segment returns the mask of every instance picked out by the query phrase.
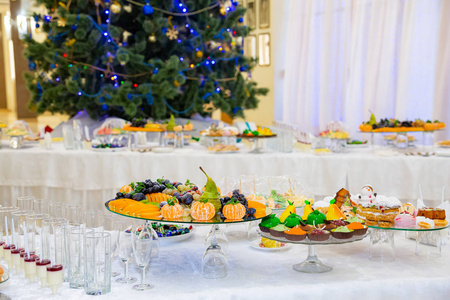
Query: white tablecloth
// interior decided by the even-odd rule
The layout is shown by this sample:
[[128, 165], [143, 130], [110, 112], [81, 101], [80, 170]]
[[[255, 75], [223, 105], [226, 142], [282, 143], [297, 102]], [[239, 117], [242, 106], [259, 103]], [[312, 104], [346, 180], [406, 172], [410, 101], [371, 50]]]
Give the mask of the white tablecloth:
[[43, 149], [37, 144], [18, 150], [11, 150], [5, 143], [0, 151], [0, 195], [2, 203], [10, 203], [19, 195], [30, 194], [56, 201], [63, 201], [82, 204], [86, 207], [100, 208], [106, 200], [113, 197], [120, 187], [133, 181], [139, 181], [148, 178], [154, 179], [162, 177], [182, 181], [189, 179], [201, 186], [207, 181], [198, 167], [203, 166], [210, 176], [218, 182], [225, 176], [239, 176], [245, 174], [274, 175], [295, 175], [303, 181], [308, 190], [316, 195], [334, 195], [340, 188], [345, 187], [353, 193], [359, 193], [364, 184], [371, 184], [377, 193], [397, 197], [403, 200], [414, 201], [419, 197], [418, 185], [421, 183], [425, 199], [440, 200], [442, 187], [447, 185], [447, 199], [450, 194], [450, 158], [437, 156], [425, 157], [399, 155], [392, 157], [377, 156], [370, 149], [352, 150], [347, 153], [322, 156], [297, 152], [291, 153], [272, 152], [261, 154], [240, 153], [236, 154], [210, 154], [198, 146], [192, 146], [166, 154], [130, 152], [102, 153], [89, 150], [65, 151], [61, 143], [55, 143], [50, 151]]
[[[396, 261], [389, 263], [374, 262], [368, 259], [369, 237], [362, 241], [340, 245], [317, 246], [318, 258], [334, 268], [331, 272], [319, 274], [305, 274], [292, 270], [292, 265], [303, 261], [307, 255], [307, 245], [294, 245], [286, 251], [270, 253], [252, 249], [244, 238], [231, 238], [228, 249], [229, 271], [228, 277], [217, 280], [204, 279], [201, 274], [201, 258], [205, 249], [203, 242], [208, 228], [203, 227], [190, 239], [176, 244], [161, 246], [160, 256], [153, 261], [147, 273], [147, 281], [155, 285], [154, 289], [142, 292], [132, 290], [130, 285], [124, 285], [113, 282], [111, 293], [97, 298], [102, 299], [214, 299], [346, 299], [448, 299], [450, 295], [450, 245], [442, 246], [442, 257], [428, 260], [414, 255], [415, 241], [407, 240], [402, 232], [395, 234]], [[13, 299], [28, 300], [49, 299], [50, 289], [40, 289], [38, 284], [27, 285], [26, 280], [13, 275], [9, 287], [1, 291]], [[84, 294], [83, 290], [68, 289], [68, 284], [64, 283], [59, 296], [51, 299], [95, 299]], [[133, 276], [140, 278], [136, 267], [133, 263], [131, 270]], [[115, 264], [113, 270], [124, 272], [120, 264]]]

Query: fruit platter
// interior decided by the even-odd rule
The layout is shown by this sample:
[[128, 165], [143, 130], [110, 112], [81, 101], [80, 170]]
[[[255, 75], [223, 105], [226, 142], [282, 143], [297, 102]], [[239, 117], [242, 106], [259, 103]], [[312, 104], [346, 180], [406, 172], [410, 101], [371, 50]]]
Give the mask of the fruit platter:
[[243, 132], [237, 135], [237, 137], [242, 138], [268, 138], [275, 137], [278, 135], [277, 134], [272, 132], [270, 128], [258, 126], [257, 129], [258, 130], [253, 130], [253, 131], [249, 129], [244, 130]]
[[195, 230], [192, 225], [186, 226], [174, 224], [164, 224], [157, 222], [153, 222], [151, 225], [157, 234], [160, 239], [163, 243], [168, 243], [177, 242], [188, 239], [193, 236], [192, 235]]
[[401, 121], [397, 119], [382, 119], [378, 122], [377, 122], [374, 114], [372, 113], [369, 121], [361, 124], [358, 128], [363, 132], [403, 132], [426, 131], [432, 131], [441, 130], [445, 128], [445, 123], [441, 122], [437, 120], [433, 121], [430, 120], [424, 121], [420, 119], [416, 119], [415, 121]]
[[205, 130], [200, 131], [200, 135], [202, 136], [215, 137], [228, 137], [235, 136], [239, 134], [239, 130], [237, 128], [229, 126], [224, 126], [222, 122], [221, 124], [217, 125], [215, 124], [211, 124], [210, 127]]
[[173, 132], [190, 131], [194, 130], [193, 125], [189, 120], [185, 125], [176, 124], [174, 115], [171, 115], [170, 119], [161, 123], [151, 122], [145, 119], [139, 118], [133, 118], [130, 124], [125, 124], [121, 130], [128, 131], [132, 131], [137, 132], [135, 131], [150, 132]]
[[150, 179], [140, 182], [134, 182], [122, 187], [114, 199], [110, 200], [105, 203], [106, 208], [112, 212], [127, 217], [161, 222], [206, 224], [247, 222], [263, 218], [272, 211], [262, 203], [249, 200], [237, 189], [222, 196], [219, 189], [213, 179], [208, 176], [204, 170], [200, 168], [207, 178], [205, 186], [201, 189], [195, 184], [188, 180], [184, 183], [161, 178], [154, 181]]

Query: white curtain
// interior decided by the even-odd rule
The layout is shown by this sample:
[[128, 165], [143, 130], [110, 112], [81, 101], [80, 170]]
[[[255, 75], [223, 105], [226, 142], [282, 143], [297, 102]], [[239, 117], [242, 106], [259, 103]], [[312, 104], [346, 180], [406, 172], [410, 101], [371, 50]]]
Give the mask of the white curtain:
[[450, 125], [450, 1], [446, 0], [290, 0], [288, 4], [287, 40], [284, 49], [284, 65], [283, 98], [276, 101], [277, 110], [280, 114], [274, 117], [289, 123], [297, 124], [312, 132], [316, 133], [323, 129], [328, 122], [334, 120], [343, 121], [352, 133], [357, 132], [360, 123], [369, 119], [371, 110], [377, 118], [420, 119], [441, 119]]

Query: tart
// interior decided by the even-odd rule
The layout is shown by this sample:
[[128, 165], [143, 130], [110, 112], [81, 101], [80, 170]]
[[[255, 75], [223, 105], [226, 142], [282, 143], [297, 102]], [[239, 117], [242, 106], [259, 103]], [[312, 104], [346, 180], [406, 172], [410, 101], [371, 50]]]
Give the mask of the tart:
[[378, 226], [378, 221], [366, 220], [365, 224], [369, 226]]
[[269, 233], [270, 232], [270, 228], [274, 227], [280, 224], [280, 222], [279, 218], [277, 218], [275, 214], [271, 214], [271, 215], [264, 217], [259, 225], [260, 230], [263, 232]]
[[[393, 224], [391, 222], [381, 221], [380, 221], [378, 225], [380, 227], [384, 228], [388, 228], [392, 227]], [[367, 225], [367, 222], [366, 223]]]
[[438, 227], [443, 227], [448, 225], [448, 221], [444, 220], [434, 220], [435, 226]]
[[287, 240], [294, 241], [301, 241], [305, 239], [306, 237], [307, 232], [303, 230], [298, 226], [296, 226], [284, 232], [284, 236]]
[[300, 228], [305, 231], [308, 232], [315, 229], [315, 227], [311, 225], [305, 224], [307, 225], [300, 224]]
[[315, 229], [308, 232], [308, 238], [312, 241], [324, 241], [328, 240], [330, 236], [330, 232], [325, 230], [317, 229]]
[[282, 224], [280, 224], [272, 228], [270, 228], [270, 233], [272, 236], [279, 237], [284, 237], [284, 231], [288, 230], [289, 228]]
[[347, 228], [353, 230], [353, 234], [356, 235], [363, 235], [367, 233], [368, 227], [364, 225], [363, 225], [359, 222], [353, 222], [348, 225], [347, 224]]
[[341, 226], [331, 230], [331, 234], [334, 238], [339, 239], [348, 239], [352, 237], [353, 237], [354, 233], [352, 229], [350, 229], [345, 226]]
[[393, 220], [397, 217], [393, 214], [390, 214], [386, 215], [381, 215], [379, 219], [380, 221], [391, 222], [391, 223], [395, 221]]

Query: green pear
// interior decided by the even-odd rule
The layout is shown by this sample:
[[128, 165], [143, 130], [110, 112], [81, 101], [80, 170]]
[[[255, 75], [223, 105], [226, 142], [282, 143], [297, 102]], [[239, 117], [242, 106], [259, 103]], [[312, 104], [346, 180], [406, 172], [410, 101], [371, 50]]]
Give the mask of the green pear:
[[212, 178], [210, 178], [202, 168], [201, 166], [200, 169], [207, 177], [207, 182], [205, 186], [205, 190], [202, 195], [201, 198], [202, 199], [218, 199], [220, 198], [220, 194], [216, 185]]
[[175, 126], [176, 126], [175, 121], [174, 115], [171, 115], [170, 119], [167, 125], [167, 130], [169, 131], [173, 131]]
[[375, 116], [372, 112], [371, 115], [369, 122], [369, 125], [373, 125], [377, 124]]

